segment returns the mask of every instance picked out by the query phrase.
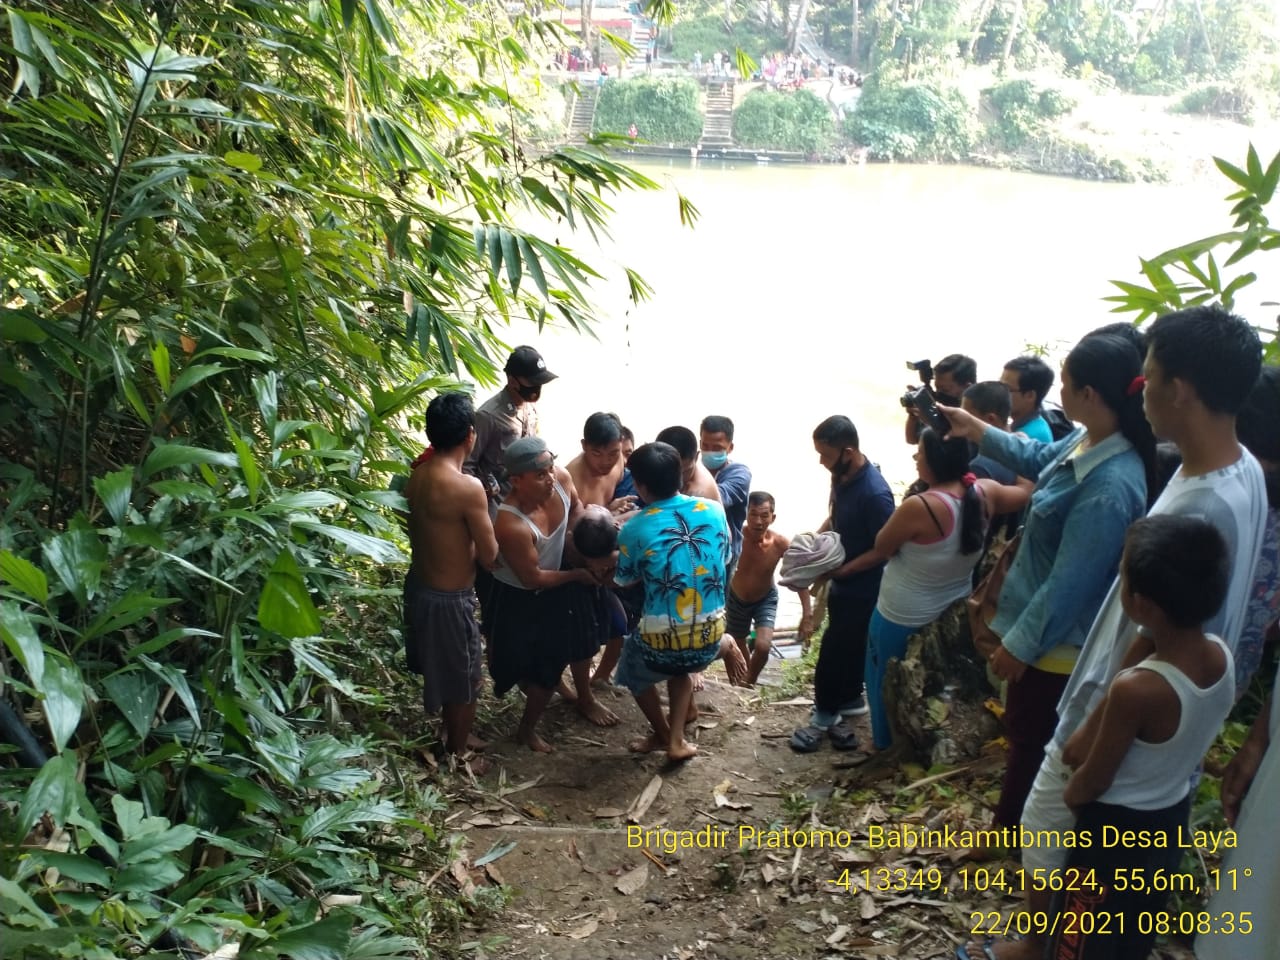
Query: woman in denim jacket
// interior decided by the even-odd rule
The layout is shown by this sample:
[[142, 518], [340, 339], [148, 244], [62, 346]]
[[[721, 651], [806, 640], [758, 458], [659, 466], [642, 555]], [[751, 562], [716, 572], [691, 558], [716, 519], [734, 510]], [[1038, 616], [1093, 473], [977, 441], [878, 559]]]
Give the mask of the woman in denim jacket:
[[1061, 403], [1069, 418], [1082, 425], [1062, 440], [1047, 444], [995, 429], [961, 410], [942, 408], [952, 424], [951, 434], [979, 441], [981, 452], [1036, 482], [1018, 550], [999, 595], [992, 631], [1003, 640], [990, 659], [993, 672], [1008, 682], [1005, 717], [1009, 756], [993, 827], [1014, 827], [1020, 822], [1023, 804], [1043, 757], [1043, 750], [1056, 725], [1056, 707], [1093, 620], [1116, 574], [1127, 526], [1144, 514], [1154, 491], [1155, 441], [1142, 409], [1142, 356], [1132, 339], [1108, 334], [1089, 334], [1070, 352], [1062, 368]]

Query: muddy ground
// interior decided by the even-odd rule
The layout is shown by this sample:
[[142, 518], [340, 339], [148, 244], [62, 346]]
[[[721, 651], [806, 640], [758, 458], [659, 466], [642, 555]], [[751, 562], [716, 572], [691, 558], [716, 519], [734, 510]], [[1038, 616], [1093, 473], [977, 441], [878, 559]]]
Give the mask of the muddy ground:
[[[771, 703], [754, 691], [730, 687], [717, 666], [697, 700], [703, 713], [690, 729], [700, 753], [688, 763], [672, 768], [661, 754], [633, 755], [626, 744], [647, 730], [632, 700], [619, 689], [602, 698], [623, 720], [616, 728], [593, 728], [568, 704], [556, 700], [544, 720], [544, 733], [557, 747], [552, 755], [537, 755], [513, 742], [503, 714], [489, 720], [493, 771], [477, 779], [454, 773], [445, 780], [454, 803], [446, 824], [466, 839], [447, 878], [464, 895], [474, 887], [507, 884], [511, 899], [506, 910], [466, 931], [457, 944], [439, 945], [442, 956], [608, 960], [900, 957], [952, 957], [982, 914], [1008, 914], [1018, 899], [974, 890], [1013, 861], [967, 864], [960, 849], [870, 849], [871, 826], [985, 826], [1003, 760], [997, 743], [976, 762], [931, 774], [913, 763], [835, 752], [829, 742], [810, 756], [792, 751], [786, 738], [807, 719], [808, 703], [797, 697]], [[698, 831], [708, 827], [721, 846], [664, 851], [660, 845], [629, 843], [628, 828]], [[743, 836], [743, 827], [760, 831], [807, 827], [849, 831], [842, 847], [762, 846], [779, 835]], [[1174, 945], [1162, 948], [1164, 958], [1189, 958], [1191, 952]], [[775, 660], [762, 679], [777, 683], [779, 667]], [[855, 721], [861, 739], [870, 740], [865, 717]]]

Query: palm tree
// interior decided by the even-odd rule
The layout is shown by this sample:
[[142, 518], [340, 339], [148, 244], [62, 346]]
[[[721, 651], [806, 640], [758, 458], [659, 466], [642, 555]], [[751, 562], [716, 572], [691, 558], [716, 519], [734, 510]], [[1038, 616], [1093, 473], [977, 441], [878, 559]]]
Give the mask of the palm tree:
[[668, 557], [681, 547], [687, 547], [692, 553], [694, 558], [700, 561], [703, 557], [702, 546], [710, 547], [710, 542], [703, 534], [711, 529], [711, 524], [706, 523], [691, 527], [683, 515], [678, 512], [674, 515], [678, 526], [666, 528], [659, 532], [663, 535], [673, 538], [673, 542], [669, 542], [668, 549]]
[[669, 559], [657, 581], [657, 585], [667, 600], [669, 625], [673, 632], [676, 627], [675, 601], [689, 586], [688, 581], [683, 574], [673, 571]]

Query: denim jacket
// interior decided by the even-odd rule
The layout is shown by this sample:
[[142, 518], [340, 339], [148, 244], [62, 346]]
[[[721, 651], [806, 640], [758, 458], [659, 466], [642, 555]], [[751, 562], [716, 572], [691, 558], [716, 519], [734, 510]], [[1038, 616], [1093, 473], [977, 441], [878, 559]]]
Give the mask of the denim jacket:
[[1058, 645], [1080, 648], [1116, 574], [1127, 527], [1146, 512], [1146, 482], [1143, 462], [1131, 443], [1118, 431], [1077, 457], [1070, 456], [1086, 434], [1082, 427], [1059, 441], [1048, 445], [991, 428], [984, 433], [980, 451], [1037, 483], [1026, 516], [1021, 543], [1002, 588], [991, 627], [1011, 654], [1024, 663], [1033, 665]]

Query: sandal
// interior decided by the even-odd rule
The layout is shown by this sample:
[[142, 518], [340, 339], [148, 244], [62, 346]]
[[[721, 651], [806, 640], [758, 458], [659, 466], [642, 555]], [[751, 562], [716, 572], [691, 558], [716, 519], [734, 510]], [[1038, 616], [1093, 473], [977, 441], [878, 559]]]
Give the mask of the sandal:
[[858, 748], [859, 742], [855, 732], [842, 722], [832, 725], [828, 732], [832, 742], [833, 748], [839, 751], [852, 751]]
[[963, 944], [957, 947], [955, 954], [957, 960], [996, 960], [996, 956], [991, 945], [992, 941], [990, 937], [980, 945], [982, 953], [980, 957], [970, 952], [967, 944]]
[[796, 730], [790, 738], [789, 744], [793, 750], [802, 753], [812, 753], [817, 751], [820, 747], [827, 730], [811, 725]]

